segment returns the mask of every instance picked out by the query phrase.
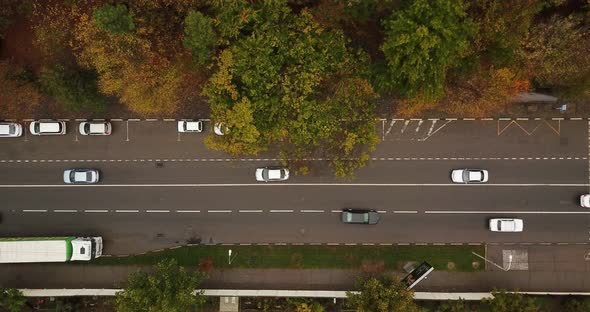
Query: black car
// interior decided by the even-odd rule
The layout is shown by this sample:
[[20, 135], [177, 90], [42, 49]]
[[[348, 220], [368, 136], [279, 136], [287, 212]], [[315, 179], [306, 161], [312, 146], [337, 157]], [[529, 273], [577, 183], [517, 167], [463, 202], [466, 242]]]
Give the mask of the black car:
[[380, 217], [378, 212], [374, 210], [364, 209], [343, 209], [342, 212], [341, 219], [343, 223], [360, 224], [372, 224], [370, 225], [377, 224], [379, 221]]

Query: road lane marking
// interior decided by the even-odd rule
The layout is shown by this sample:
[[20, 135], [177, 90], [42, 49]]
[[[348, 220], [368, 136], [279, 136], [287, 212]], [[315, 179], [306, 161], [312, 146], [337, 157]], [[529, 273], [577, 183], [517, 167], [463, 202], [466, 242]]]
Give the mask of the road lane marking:
[[590, 214], [590, 211], [455, 211], [444, 211], [425, 211], [426, 214]]
[[415, 214], [419, 212], [417, 211], [406, 211], [401, 210], [397, 211], [393, 211], [393, 213], [402, 214]]
[[291, 213], [294, 211], [292, 210], [270, 210], [271, 213]]
[[199, 213], [202, 211], [198, 210], [177, 210], [178, 213]]
[[305, 213], [323, 213], [326, 211], [322, 210], [300, 210], [300, 212]]
[[443, 183], [279, 183], [275, 184], [245, 183], [226, 183], [180, 184], [101, 184], [79, 185], [74, 186], [62, 184], [28, 184], [0, 185], [0, 188], [72, 188], [76, 187], [80, 188], [84, 187], [88, 188], [129, 187], [143, 187], [147, 188], [160, 187], [276, 187], [311, 186], [316, 187], [320, 186], [335, 187], [359, 187], [363, 186], [368, 187], [457, 187], [478, 187], [482, 188], [489, 187], [589, 187], [590, 183], [526, 183], [522, 184], [510, 183], [480, 184], [465, 184]]
[[46, 210], [22, 210], [22, 212], [33, 213], [44, 213], [48, 211]]
[[340, 213], [343, 211], [341, 210], [331, 210], [332, 213]]
[[263, 212], [263, 210], [239, 210], [240, 213], [259, 213]]
[[115, 210], [115, 212], [120, 213], [137, 213], [140, 211], [138, 210]]
[[171, 211], [169, 210], [146, 210], [146, 213], [168, 213]]
[[84, 212], [89, 213], [106, 213], [109, 211], [107, 210], [84, 210]]
[[231, 210], [207, 210], [208, 213], [230, 213], [233, 211]]
[[79, 211], [75, 210], [53, 210], [53, 212], [58, 213], [75, 213]]

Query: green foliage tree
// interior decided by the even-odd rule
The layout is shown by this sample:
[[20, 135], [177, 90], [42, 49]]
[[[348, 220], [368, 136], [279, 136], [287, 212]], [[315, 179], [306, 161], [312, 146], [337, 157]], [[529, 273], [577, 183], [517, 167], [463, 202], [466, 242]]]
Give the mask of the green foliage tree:
[[99, 8], [95, 11], [93, 16], [96, 23], [99, 28], [104, 31], [116, 34], [121, 33], [126, 33], [130, 32], [135, 29], [135, 25], [132, 18], [129, 14], [128, 9], [124, 4], [118, 4], [114, 5], [106, 4]]
[[412, 291], [406, 290], [407, 286], [396, 279], [388, 278], [381, 280], [374, 278], [371, 278], [361, 281], [359, 293], [347, 292], [348, 304], [358, 312], [417, 312], [419, 309], [414, 300]]
[[213, 19], [204, 15], [200, 12], [196, 12], [191, 10], [185, 20], [184, 29], [184, 46], [192, 52], [192, 57], [196, 64], [205, 64], [211, 57], [212, 52], [216, 39], [213, 27]]
[[187, 272], [183, 267], [179, 266], [175, 260], [168, 259], [162, 261], [155, 266], [153, 273], [137, 272], [130, 275], [127, 281], [125, 289], [117, 294], [115, 300], [117, 311], [122, 312], [182, 312], [191, 311], [204, 303], [205, 299], [201, 291], [196, 290], [205, 277], [203, 274]]
[[[372, 149], [377, 139], [374, 133], [374, 115], [372, 103], [376, 96], [367, 81], [360, 76], [366, 59], [347, 48], [347, 41], [341, 32], [326, 30], [317, 23], [309, 11], [305, 10], [296, 15], [291, 12], [285, 1], [267, 1], [256, 7], [256, 19], [250, 27], [251, 34], [239, 38], [218, 56], [218, 66], [204, 90], [211, 105], [212, 119], [226, 124], [229, 131], [225, 136], [207, 139], [209, 146], [236, 154], [249, 153], [254, 154], [266, 149], [271, 144], [278, 144], [284, 157], [292, 159], [304, 159], [321, 152], [329, 157], [337, 175], [348, 175], [356, 168], [363, 165], [367, 158], [366, 151]], [[348, 86], [360, 92], [347, 94]], [[231, 113], [238, 109], [243, 112], [239, 114]], [[344, 83], [347, 87], [340, 87]]]
[[590, 311], [590, 300], [585, 298], [578, 298], [580, 299], [572, 298], [567, 298], [563, 306], [564, 308], [564, 312], [583, 312]]
[[448, 70], [456, 65], [469, 49], [469, 40], [474, 35], [476, 27], [466, 13], [463, 1], [451, 0], [414, 0], [405, 8], [395, 12], [382, 23], [385, 29], [385, 39], [381, 48], [384, 54], [387, 68], [386, 76], [377, 80], [379, 90], [393, 90], [410, 97], [420, 93], [429, 98], [437, 98], [442, 94]]
[[448, 300], [441, 303], [435, 310], [437, 312], [467, 312], [472, 311], [468, 306], [463, 298], [458, 300]]
[[0, 289], [0, 307], [4, 308], [9, 312], [18, 312], [22, 311], [22, 309], [26, 302], [26, 298], [24, 297], [22, 292], [17, 289], [13, 289]]
[[493, 299], [484, 299], [483, 301], [488, 307], [490, 312], [536, 312], [540, 311], [540, 307], [534, 298], [526, 296], [521, 293], [509, 293], [504, 290], [498, 291], [492, 291]]
[[105, 111], [107, 106], [107, 99], [99, 93], [96, 79], [96, 75], [91, 72], [78, 70], [60, 65], [55, 65], [49, 68], [44, 68], [41, 72], [39, 79], [42, 91], [46, 94], [53, 97], [69, 111], [78, 112], [96, 113]]

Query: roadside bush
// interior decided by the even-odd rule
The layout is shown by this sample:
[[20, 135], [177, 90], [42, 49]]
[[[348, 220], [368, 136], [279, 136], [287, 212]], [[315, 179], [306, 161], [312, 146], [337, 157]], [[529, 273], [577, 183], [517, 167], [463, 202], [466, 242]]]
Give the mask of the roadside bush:
[[93, 73], [86, 71], [81, 71], [59, 65], [43, 69], [40, 76], [41, 91], [46, 94], [53, 97], [68, 110], [74, 112], [83, 112], [96, 113], [105, 111], [107, 104], [106, 98], [98, 92], [96, 77]]

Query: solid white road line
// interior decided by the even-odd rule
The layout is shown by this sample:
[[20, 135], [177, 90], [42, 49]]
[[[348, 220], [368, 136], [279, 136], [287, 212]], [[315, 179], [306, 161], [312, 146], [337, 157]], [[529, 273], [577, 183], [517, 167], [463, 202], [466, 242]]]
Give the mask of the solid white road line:
[[202, 211], [198, 210], [177, 210], [178, 213], [199, 213]]
[[202, 184], [102, 184], [80, 185], [73, 186], [62, 184], [30, 184], [0, 185], [0, 188], [59, 188], [90, 187], [106, 188], [107, 187], [143, 187], [147, 188], [158, 187], [276, 187], [311, 186], [316, 187], [320, 186], [337, 187], [357, 187], [361, 186], [370, 187], [585, 187], [590, 186], [590, 183], [529, 183], [519, 184], [515, 183], [475, 184], [434, 183], [306, 183], [262, 184], [245, 183], [241, 184], [235, 183], [226, 184], [220, 183], [215, 184], [211, 183], [206, 183]]
[[430, 214], [590, 214], [590, 211], [426, 211], [423, 213]]

